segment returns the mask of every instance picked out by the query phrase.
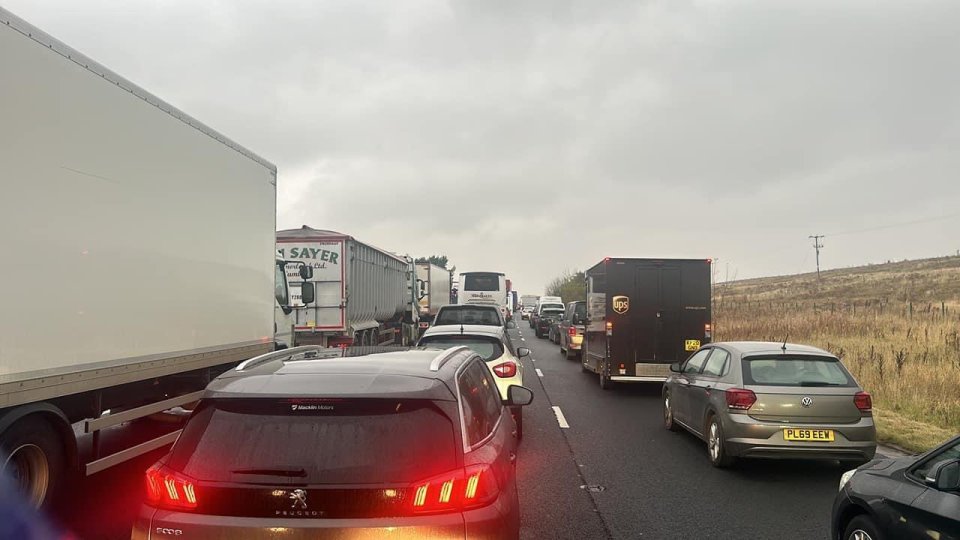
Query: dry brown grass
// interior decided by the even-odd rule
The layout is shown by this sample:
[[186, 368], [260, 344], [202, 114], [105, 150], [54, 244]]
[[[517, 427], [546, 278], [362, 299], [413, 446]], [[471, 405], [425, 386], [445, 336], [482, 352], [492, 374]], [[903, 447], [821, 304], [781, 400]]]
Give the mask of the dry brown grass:
[[815, 274], [769, 278], [730, 283], [716, 288], [714, 314], [717, 340], [785, 340], [818, 346], [837, 354], [874, 398], [880, 439], [918, 451], [927, 449], [951, 434], [960, 433], [960, 256], [827, 272], [818, 287]]

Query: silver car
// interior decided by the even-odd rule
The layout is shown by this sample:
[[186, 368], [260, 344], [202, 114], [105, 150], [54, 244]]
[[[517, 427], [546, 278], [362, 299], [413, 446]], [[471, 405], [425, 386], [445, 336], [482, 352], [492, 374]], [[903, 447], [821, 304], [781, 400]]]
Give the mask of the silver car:
[[864, 462], [873, 458], [876, 450], [876, 436], [870, 395], [864, 391], [835, 355], [817, 348], [797, 344], [762, 342], [728, 342], [705, 345], [683, 362], [671, 365], [671, 373], [663, 387], [663, 414], [665, 427], [673, 432], [683, 428], [706, 441], [710, 461], [714, 466], [727, 467], [740, 457], [773, 458], [812, 458]]

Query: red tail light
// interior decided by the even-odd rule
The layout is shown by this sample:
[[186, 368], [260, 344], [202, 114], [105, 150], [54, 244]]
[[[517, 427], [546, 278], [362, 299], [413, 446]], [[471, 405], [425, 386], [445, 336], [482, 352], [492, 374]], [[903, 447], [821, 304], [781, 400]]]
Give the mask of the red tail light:
[[607, 321], [605, 326], [606, 330], [606, 335], [608, 336], [612, 336], [613, 334], [613, 324], [611, 321]]
[[866, 392], [857, 392], [854, 397], [854, 401], [856, 406], [860, 411], [862, 413], [868, 413], [872, 412], [872, 398], [870, 394]]
[[504, 378], [509, 378], [515, 376], [517, 372], [517, 364], [511, 361], [507, 361], [497, 365], [492, 368], [493, 372], [499, 377]]
[[197, 508], [197, 495], [192, 479], [184, 475], [175, 472], [156, 463], [146, 471], [147, 502], [151, 505], [160, 508], [175, 510], [191, 510]]
[[434, 513], [457, 512], [490, 504], [497, 496], [499, 489], [495, 478], [489, 465], [467, 467], [462, 470], [453, 471], [415, 484], [409, 490], [409, 499], [411, 503], [411, 510], [415, 513]]
[[749, 409], [757, 401], [757, 397], [753, 390], [734, 388], [726, 390], [725, 395], [727, 404], [729, 409], [745, 410]]
[[572, 326], [570, 326], [567, 332], [569, 337], [576, 337], [577, 335], [577, 331], [576, 327]]

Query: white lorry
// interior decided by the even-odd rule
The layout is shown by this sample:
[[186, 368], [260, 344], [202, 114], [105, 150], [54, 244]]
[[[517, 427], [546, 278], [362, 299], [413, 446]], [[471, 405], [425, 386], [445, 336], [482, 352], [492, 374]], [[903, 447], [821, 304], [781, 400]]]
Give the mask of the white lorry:
[[292, 345], [318, 345], [329, 347], [353, 345], [368, 346], [413, 344], [418, 337], [418, 313], [416, 275], [413, 259], [392, 253], [338, 232], [311, 228], [305, 225], [297, 229], [280, 230], [276, 234], [276, 250], [288, 262], [288, 278], [298, 276], [298, 264], [311, 268], [314, 275], [307, 281], [315, 287], [316, 302], [305, 307], [299, 298], [298, 283], [291, 283], [294, 324]]
[[451, 303], [451, 271], [429, 262], [417, 262], [416, 267], [418, 290], [420, 326], [421, 331], [425, 330], [434, 319], [440, 307]]
[[287, 286], [274, 249], [276, 169], [272, 164], [8, 12], [0, 8], [0, 170], [4, 195], [0, 196], [0, 252], [6, 254], [0, 286], [0, 471], [13, 477], [33, 505], [44, 505], [71, 467], [90, 474], [174, 442], [178, 431], [110, 450], [100, 439], [101, 431], [196, 400], [207, 382], [236, 363], [274, 349], [274, 306], [286, 296]]

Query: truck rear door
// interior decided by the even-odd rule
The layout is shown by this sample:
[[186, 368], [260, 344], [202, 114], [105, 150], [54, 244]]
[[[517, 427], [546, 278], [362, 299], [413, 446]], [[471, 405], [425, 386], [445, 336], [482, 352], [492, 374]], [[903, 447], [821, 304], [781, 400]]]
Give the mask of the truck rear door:
[[663, 261], [638, 266], [636, 272], [636, 302], [631, 308], [633, 315], [631, 323], [634, 330], [633, 343], [636, 363], [648, 363], [665, 364], [683, 360], [703, 344], [709, 342], [710, 306], [710, 263], [706, 261]]

